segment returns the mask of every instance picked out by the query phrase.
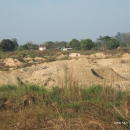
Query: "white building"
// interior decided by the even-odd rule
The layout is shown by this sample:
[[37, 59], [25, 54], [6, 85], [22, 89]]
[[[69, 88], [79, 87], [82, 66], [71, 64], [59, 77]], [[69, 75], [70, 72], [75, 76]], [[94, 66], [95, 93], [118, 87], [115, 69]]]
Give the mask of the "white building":
[[40, 52], [41, 51], [46, 50], [46, 47], [39, 47]]
[[72, 48], [63, 48], [64, 51], [72, 50]]

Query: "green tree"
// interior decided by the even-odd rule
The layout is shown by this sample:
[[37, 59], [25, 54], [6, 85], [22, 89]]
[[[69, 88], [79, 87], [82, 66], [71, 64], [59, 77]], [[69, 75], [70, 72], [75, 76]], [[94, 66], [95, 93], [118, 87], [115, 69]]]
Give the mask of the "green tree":
[[75, 38], [71, 40], [69, 44], [69, 46], [73, 48], [75, 50], [79, 50], [80, 48], [80, 42], [76, 39]]
[[110, 49], [117, 49], [115, 48], [119, 47], [119, 41], [116, 39], [112, 39], [108, 41], [107, 44], [107, 48]]
[[109, 41], [111, 38], [110, 36], [103, 36], [105, 37], [99, 36], [98, 40], [105, 42]]
[[25, 50], [29, 50], [29, 48], [27, 44], [23, 44], [25, 45], [22, 45], [20, 49]]
[[55, 48], [55, 43], [51, 41], [47, 41], [49, 42], [45, 42], [45, 43], [41, 45], [44, 45], [46, 48], [51, 49]]
[[105, 37], [99, 36], [98, 40], [103, 42], [105, 45], [106, 48], [107, 44], [106, 46], [107, 42], [112, 38], [109, 36], [103, 36]]
[[14, 43], [15, 47], [15, 51], [18, 47], [18, 40], [15, 38], [14, 38], [10, 40]]
[[81, 40], [80, 45], [81, 45], [81, 49], [84, 50], [91, 50], [94, 46], [94, 44], [92, 40], [90, 39], [83, 39], [85, 40]]
[[14, 51], [15, 50], [15, 46], [13, 42], [9, 39], [3, 39], [0, 44], [1, 50], [5, 52], [10, 51]]
[[55, 43], [55, 47], [59, 47], [62, 46], [67, 47], [67, 42], [66, 41], [62, 41], [60, 42], [56, 41]]
[[20, 49], [25, 50], [37, 50], [38, 49], [38, 45], [36, 44], [31, 43], [33, 42], [27, 42], [27, 43], [21, 46]]
[[115, 37], [118, 41], [121, 41], [121, 33], [119, 31]]
[[126, 47], [126, 43], [122, 42], [120, 42], [119, 45], [121, 47]]

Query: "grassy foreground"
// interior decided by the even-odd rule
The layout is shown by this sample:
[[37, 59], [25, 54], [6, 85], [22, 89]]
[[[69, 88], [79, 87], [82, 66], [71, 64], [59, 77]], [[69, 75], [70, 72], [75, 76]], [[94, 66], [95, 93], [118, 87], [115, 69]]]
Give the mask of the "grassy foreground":
[[13, 85], [0, 86], [0, 130], [125, 130], [130, 129], [130, 115], [129, 111], [130, 105], [130, 92], [123, 92], [115, 90], [110, 87], [104, 87], [97, 85], [93, 85], [88, 88], [76, 87], [63, 88], [55, 87], [54, 86], [52, 90], [48, 90], [43, 87], [39, 87], [38, 85], [22, 86], [18, 87]]

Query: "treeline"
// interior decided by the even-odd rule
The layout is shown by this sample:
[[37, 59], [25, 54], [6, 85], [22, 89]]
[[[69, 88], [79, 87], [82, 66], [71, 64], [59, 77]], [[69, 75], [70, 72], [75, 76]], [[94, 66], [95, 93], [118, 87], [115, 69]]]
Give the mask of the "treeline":
[[39, 46], [42, 46], [47, 48], [48, 49], [56, 49], [60, 47], [70, 47], [74, 50], [85, 50], [98, 49], [102, 48], [109, 49], [115, 49], [120, 46], [121, 47], [125, 47], [130, 44], [123, 42], [122, 42], [118, 35], [120, 34], [118, 33], [119, 34], [114, 37], [106, 36], [101, 37], [103, 36], [101, 36], [99, 37], [96, 42], [94, 42], [90, 39], [89, 38], [87, 39], [83, 39], [79, 41], [80, 40], [75, 39], [75, 38], [70, 41], [71, 42], [61, 41], [62, 42], [55, 41], [57, 42], [49, 41], [44, 43], [40, 45], [36, 44], [35, 44], [32, 42], [27, 42], [26, 44], [22, 45], [18, 45], [18, 41], [16, 38], [10, 39], [12, 40], [8, 39], [3, 39], [0, 43], [0, 50], [4, 52], [18, 50], [38, 50]]

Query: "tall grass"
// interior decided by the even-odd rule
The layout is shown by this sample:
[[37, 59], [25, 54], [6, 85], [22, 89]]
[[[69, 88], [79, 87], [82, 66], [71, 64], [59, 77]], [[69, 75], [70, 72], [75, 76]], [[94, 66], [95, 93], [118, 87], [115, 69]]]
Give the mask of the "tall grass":
[[88, 129], [92, 130], [101, 129], [127, 129], [130, 125], [115, 125], [114, 122], [129, 121], [129, 112], [126, 116], [120, 109], [120, 104], [123, 104], [124, 100], [128, 100], [130, 96], [130, 92], [123, 92], [115, 90], [110, 87], [103, 87], [99, 85], [91, 85], [93, 86], [83, 88], [75, 86], [67, 87], [59, 88], [61, 87], [54, 87], [50, 90], [40, 86], [36, 85], [21, 86], [17, 87], [13, 85], [0, 86], [0, 121], [1, 129], [5, 130], [6, 129], [10, 130], [15, 129], [26, 129], [24, 130], [33, 129], [56, 129], [67, 130], [71, 129], [72, 130], [77, 129], [81, 130], [82, 129], [86, 130]]

